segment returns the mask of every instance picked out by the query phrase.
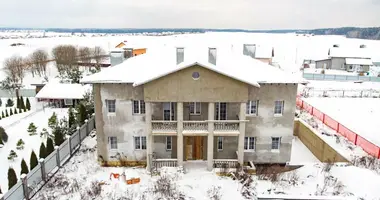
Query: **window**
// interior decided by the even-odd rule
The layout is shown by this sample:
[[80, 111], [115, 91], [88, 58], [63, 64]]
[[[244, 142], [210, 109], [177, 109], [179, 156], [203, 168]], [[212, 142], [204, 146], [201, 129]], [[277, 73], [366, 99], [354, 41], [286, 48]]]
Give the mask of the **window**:
[[271, 149], [274, 150], [279, 150], [280, 149], [280, 145], [281, 141], [280, 137], [272, 137], [272, 145]]
[[283, 113], [284, 101], [275, 101], [275, 105], [274, 112], [275, 115], [282, 115]]
[[172, 150], [172, 137], [171, 136], [167, 136], [166, 139], [166, 150]]
[[109, 113], [115, 113], [116, 108], [115, 105], [115, 101], [117, 100], [106, 100], [106, 106]]
[[223, 150], [223, 137], [218, 137], [217, 140], [217, 150], [219, 151]]
[[164, 121], [171, 121], [175, 119], [175, 103], [173, 102], [167, 102], [163, 103], [163, 117]]
[[247, 107], [246, 114], [248, 115], [252, 115], [256, 116], [258, 112], [258, 107], [259, 101], [257, 100], [255, 101], [248, 101], [247, 103]]
[[200, 115], [201, 113], [201, 103], [199, 102], [191, 102], [189, 103], [190, 115]]
[[71, 99], [64, 99], [65, 106], [66, 105], [73, 105], [73, 100]]
[[192, 73], [192, 77], [194, 80], [198, 80], [200, 76], [199, 72], [194, 72]]
[[217, 103], [215, 103], [215, 120], [227, 120], [227, 103], [223, 102]]
[[255, 150], [256, 143], [255, 141], [255, 137], [245, 137], [244, 144], [244, 150]]
[[108, 137], [109, 145], [110, 149], [112, 150], [113, 149], [117, 149], [117, 137]]
[[144, 100], [134, 100], [133, 103], [133, 113], [136, 114], [145, 114], [145, 104]]
[[136, 136], [135, 138], [134, 136], [134, 141], [136, 151], [137, 150], [145, 150], [146, 148], [146, 137], [144, 136]]

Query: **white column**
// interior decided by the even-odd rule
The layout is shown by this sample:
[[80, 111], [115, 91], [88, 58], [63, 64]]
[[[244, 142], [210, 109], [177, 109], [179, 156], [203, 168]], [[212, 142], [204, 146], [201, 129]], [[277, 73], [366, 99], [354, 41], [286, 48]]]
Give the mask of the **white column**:
[[183, 132], [182, 134], [183, 128], [183, 103], [181, 102], [177, 102], [177, 160], [178, 166], [183, 166]]
[[208, 120], [210, 120], [208, 123], [208, 127], [207, 152], [207, 169], [211, 171], [213, 168], [213, 160], [214, 142], [214, 121], [213, 123], [214, 118], [214, 114], [215, 104], [211, 102], [209, 102], [208, 105]]
[[240, 107], [239, 120], [240, 120], [239, 127], [238, 147], [238, 162], [242, 167], [244, 160], [244, 147], [245, 129], [245, 121], [243, 120], [246, 120], [246, 103], [240, 103]]
[[147, 139], [147, 169], [150, 170], [151, 166], [151, 161], [150, 159], [152, 155], [153, 144], [152, 127], [151, 121], [152, 119], [152, 103], [150, 102], [145, 102], [145, 107], [146, 111], [145, 116], [146, 127]]

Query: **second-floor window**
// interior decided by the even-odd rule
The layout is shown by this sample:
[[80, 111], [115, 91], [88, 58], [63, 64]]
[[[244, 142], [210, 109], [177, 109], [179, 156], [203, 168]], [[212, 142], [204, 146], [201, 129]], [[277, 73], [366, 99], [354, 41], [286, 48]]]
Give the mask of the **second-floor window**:
[[135, 150], [145, 150], [146, 148], [146, 137], [144, 136], [135, 136], [134, 139]]
[[251, 115], [256, 116], [258, 112], [258, 107], [259, 101], [257, 100], [253, 101], [248, 101], [247, 104], [247, 108], [246, 113], [247, 115]]
[[223, 137], [217, 137], [217, 150], [219, 151], [223, 150]]
[[133, 103], [133, 113], [136, 114], [145, 114], [145, 104], [144, 100], [134, 100]]
[[172, 137], [171, 136], [167, 136], [166, 139], [166, 150], [172, 150]]
[[106, 101], [106, 106], [109, 114], [110, 113], [115, 113], [116, 109], [116, 100], [104, 100]]
[[189, 105], [190, 115], [200, 115], [201, 113], [201, 103], [199, 102], [190, 102]]
[[281, 115], [283, 114], [284, 106], [284, 101], [278, 100], [279, 101], [275, 101], [274, 114], [277, 115]]
[[109, 147], [111, 150], [117, 149], [117, 137], [111, 136], [113, 137], [108, 137]]

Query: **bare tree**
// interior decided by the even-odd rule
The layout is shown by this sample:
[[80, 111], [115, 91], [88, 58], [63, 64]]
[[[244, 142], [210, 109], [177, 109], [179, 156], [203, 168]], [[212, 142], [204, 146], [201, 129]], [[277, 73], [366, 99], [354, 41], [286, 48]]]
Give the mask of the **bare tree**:
[[94, 59], [96, 63], [96, 67], [95, 65], [97, 71], [100, 71], [100, 63], [101, 65], [102, 61], [104, 61], [106, 56], [106, 52], [103, 48], [99, 46], [95, 46], [93, 49], [92, 53], [93, 55], [93, 59]]
[[90, 48], [88, 47], [80, 47], [78, 50], [78, 54], [79, 60], [82, 64], [86, 64], [91, 62], [92, 53]]
[[48, 54], [45, 50], [39, 49], [37, 50], [36, 50], [31, 54], [29, 56], [29, 61], [31, 64], [30, 71], [31, 69], [32, 74], [36, 73], [40, 76], [46, 76], [46, 67], [48, 62], [49, 62], [48, 58]]
[[23, 80], [25, 75], [26, 65], [25, 60], [20, 56], [13, 56], [4, 60], [4, 67], [3, 69], [7, 77], [6, 79], [2, 81], [1, 87], [6, 90], [12, 91], [15, 90], [16, 92], [16, 96], [19, 97], [19, 90], [22, 86]]
[[78, 62], [78, 51], [76, 47], [72, 45], [58, 45], [60, 46], [56, 46], [52, 51], [52, 54], [56, 64], [61, 79], [69, 78], [73, 82], [78, 83], [82, 75], [79, 69]]

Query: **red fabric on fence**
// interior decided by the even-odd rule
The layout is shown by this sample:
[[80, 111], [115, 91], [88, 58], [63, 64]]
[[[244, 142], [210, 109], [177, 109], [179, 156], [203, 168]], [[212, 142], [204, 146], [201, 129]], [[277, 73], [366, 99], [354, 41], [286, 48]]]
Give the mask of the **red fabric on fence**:
[[380, 151], [379, 147], [378, 147], [365, 139], [358, 135], [357, 138], [357, 145], [363, 148], [364, 151], [371, 155], [375, 157], [378, 157], [379, 155], [379, 149]]
[[355, 144], [356, 144], [357, 136], [358, 135], [344, 126], [340, 124], [339, 125], [339, 134], [340, 134], [345, 137], [350, 141], [354, 143]]
[[304, 111], [305, 110], [311, 114], [312, 114], [312, 110], [314, 108], [305, 102], [303, 104]]
[[299, 98], [297, 98], [296, 101], [296, 105], [301, 108], [302, 108], [302, 100]]
[[323, 121], [323, 116], [324, 114], [320, 111], [318, 109], [314, 108], [313, 113], [313, 115], [319, 119], [321, 121]]
[[336, 131], [338, 130], [338, 127], [339, 123], [327, 115], [325, 115], [325, 118], [324, 123], [329, 127]]

